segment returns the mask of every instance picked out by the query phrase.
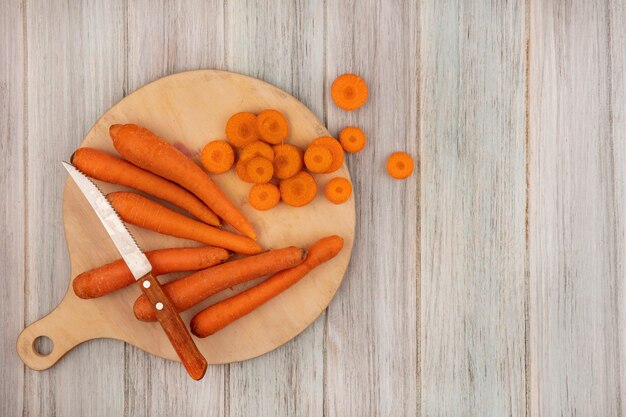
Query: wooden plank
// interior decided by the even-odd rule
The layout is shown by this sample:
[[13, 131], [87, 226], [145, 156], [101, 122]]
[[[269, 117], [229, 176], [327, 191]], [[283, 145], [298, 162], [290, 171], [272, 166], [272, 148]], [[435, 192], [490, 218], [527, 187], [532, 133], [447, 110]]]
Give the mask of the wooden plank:
[[[369, 139], [364, 151], [347, 157], [351, 171], [357, 207], [357, 236], [348, 273], [335, 299], [328, 308], [325, 378], [325, 416], [416, 415], [418, 400], [417, 338], [419, 263], [419, 212], [418, 67], [418, 2], [395, 1], [352, 0], [339, 2], [327, 2], [326, 78], [325, 87], [328, 122], [331, 132], [336, 134], [347, 125], [361, 126]], [[369, 85], [369, 99], [365, 107], [350, 113], [338, 109], [330, 98], [330, 87], [336, 76], [348, 72], [354, 72], [361, 75]], [[415, 172], [408, 180], [400, 181], [391, 179], [385, 172], [386, 159], [393, 151], [407, 151], [416, 160]]]
[[[258, 2], [250, 1], [228, 2], [226, 13], [227, 69], [257, 77], [278, 86], [301, 100], [321, 118], [323, 114], [324, 32], [324, 2], [268, 0]], [[227, 383], [229, 416], [265, 415], [280, 416], [305, 415], [321, 415], [323, 411], [323, 360], [324, 320], [323, 315], [309, 328], [289, 343], [256, 359], [230, 365], [230, 373]]]
[[[223, 2], [216, 0], [207, 1], [199, 0], [181, 2], [143, 0], [128, 2], [128, 10], [127, 93], [131, 92], [149, 82], [171, 73], [202, 68], [222, 68], [224, 53]], [[125, 390], [126, 407], [125, 414], [135, 416], [159, 416], [163, 415], [180, 416], [224, 416], [224, 376], [227, 366], [210, 366], [202, 382], [194, 382], [180, 364], [154, 357], [132, 346], [126, 346], [125, 361], [127, 379]], [[166, 391], [176, 395], [162, 395]]]
[[620, 367], [623, 381], [624, 369], [620, 359], [619, 341], [625, 330], [623, 305], [624, 293], [624, 230], [626, 218], [624, 199], [624, 154], [626, 137], [624, 133], [624, 5], [602, 1], [544, 2], [532, 0], [531, 5], [529, 179], [530, 349], [530, 388], [531, 416], [574, 415], [623, 416], [624, 386], [620, 384]]
[[525, 5], [523, 1], [469, 3], [455, 0], [421, 2], [420, 38], [422, 195], [421, 228], [422, 257], [421, 268], [421, 314], [420, 345], [421, 412], [423, 416], [524, 416], [526, 411], [525, 386], [525, 103]]
[[[124, 51], [124, 18], [121, 0], [111, 1], [74, 2], [53, 1], [42, 3], [26, 2], [27, 64], [27, 173], [26, 322], [30, 323], [44, 315], [60, 301], [69, 284], [69, 268], [61, 218], [62, 191], [66, 174], [59, 162], [70, 156], [99, 115], [122, 96]], [[123, 410], [123, 345], [113, 340], [88, 342], [72, 352], [48, 372], [26, 371], [24, 415], [120, 415]]]
[[3, 249], [0, 253], [0, 291], [3, 297], [0, 307], [0, 326], [3, 330], [4, 336], [0, 344], [1, 367], [3, 376], [0, 382], [0, 398], [4, 399], [0, 404], [0, 415], [7, 416], [22, 414], [23, 399], [24, 367], [16, 354], [15, 341], [24, 324], [24, 241], [25, 219], [24, 174], [24, 59], [23, 7], [20, 1], [4, 1], [0, 5], [0, 102], [0, 164], [3, 168], [0, 174], [0, 187], [3, 197], [0, 203], [0, 228], [3, 232]]

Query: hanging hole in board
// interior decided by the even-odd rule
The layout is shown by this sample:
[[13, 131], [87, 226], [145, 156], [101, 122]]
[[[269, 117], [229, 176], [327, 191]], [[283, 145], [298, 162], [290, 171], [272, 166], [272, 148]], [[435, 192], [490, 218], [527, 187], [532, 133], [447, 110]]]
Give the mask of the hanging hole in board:
[[53, 351], [54, 345], [52, 341], [49, 337], [45, 336], [38, 336], [33, 342], [33, 348], [36, 353], [42, 356], [47, 356]]

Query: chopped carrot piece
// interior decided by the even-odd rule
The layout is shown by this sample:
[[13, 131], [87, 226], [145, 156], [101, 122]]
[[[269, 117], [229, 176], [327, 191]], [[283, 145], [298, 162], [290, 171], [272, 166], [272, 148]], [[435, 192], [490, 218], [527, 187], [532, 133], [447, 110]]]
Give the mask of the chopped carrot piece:
[[251, 189], [248, 195], [248, 201], [253, 208], [263, 211], [268, 210], [276, 206], [280, 200], [280, 192], [277, 186], [271, 183], [266, 183], [264, 184], [255, 184]]
[[243, 161], [246, 165], [246, 175], [252, 182], [259, 183], [265, 183], [269, 182], [272, 178], [274, 170], [272, 162], [262, 157], [254, 157], [247, 161]]
[[274, 158], [274, 173], [275, 177], [282, 180], [292, 177], [301, 171], [303, 163], [302, 151], [296, 146], [289, 144], [281, 144], [273, 147], [275, 157]]
[[272, 144], [278, 144], [283, 142], [287, 138], [289, 131], [287, 120], [281, 112], [271, 109], [261, 111], [257, 117], [257, 129], [262, 140]]
[[300, 207], [309, 204], [315, 197], [317, 193], [317, 186], [315, 181], [309, 173], [302, 171], [292, 177], [281, 181], [279, 185], [281, 197], [284, 202], [289, 205], [295, 207]]
[[245, 146], [240, 154], [239, 159], [243, 161], [246, 161], [256, 156], [260, 156], [270, 161], [274, 161], [274, 152], [271, 146], [264, 142], [260, 141], [255, 141]]
[[238, 176], [241, 180], [245, 182], [252, 183], [254, 182], [247, 175], [246, 162], [240, 159], [239, 159], [237, 163], [235, 165], [235, 170]]
[[324, 137], [320, 137], [314, 140], [311, 144], [311, 146], [322, 146], [327, 148], [332, 154], [333, 160], [331, 165], [327, 172], [328, 173], [333, 172], [339, 169], [342, 165], [344, 161], [344, 152], [342, 147], [340, 143], [335, 139], [331, 137], [326, 136]]
[[247, 112], [241, 112], [233, 115], [228, 121], [226, 125], [226, 135], [231, 144], [235, 147], [242, 148], [250, 143], [258, 140], [258, 133], [256, 121], [257, 117], [255, 114]]
[[404, 179], [411, 175], [413, 171], [414, 167], [414, 163], [412, 158], [408, 154], [404, 152], [396, 152], [389, 156], [387, 161], [386, 168], [391, 177], [398, 179]]
[[343, 148], [346, 152], [353, 153], [360, 152], [358, 151], [362, 150], [366, 143], [366, 137], [363, 131], [357, 127], [352, 126], [348, 126], [341, 131], [339, 137], [340, 142]]
[[352, 192], [352, 186], [350, 182], [345, 178], [339, 177], [335, 177], [329, 181], [325, 188], [325, 194], [328, 200], [335, 204], [339, 204], [343, 203], [348, 200]]
[[307, 148], [304, 154], [304, 161], [305, 165], [310, 172], [315, 173], [326, 173], [330, 168], [333, 162], [333, 156], [331, 152], [328, 148], [322, 146], [312, 145]]
[[208, 143], [202, 150], [200, 158], [201, 163], [208, 172], [214, 174], [219, 174], [227, 172], [232, 166], [234, 162], [234, 152], [230, 144], [222, 140], [217, 140]]
[[345, 110], [351, 111], [359, 108], [367, 101], [368, 95], [368, 88], [364, 80], [360, 77], [354, 74], [343, 74], [334, 81], [331, 88], [331, 93], [333, 100], [338, 107]]

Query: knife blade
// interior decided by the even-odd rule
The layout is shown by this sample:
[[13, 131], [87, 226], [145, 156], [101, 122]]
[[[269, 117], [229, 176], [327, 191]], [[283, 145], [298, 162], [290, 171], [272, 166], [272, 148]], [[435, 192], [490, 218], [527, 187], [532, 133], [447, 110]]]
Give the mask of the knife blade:
[[149, 261], [136, 242], [134, 238], [104, 195], [90, 179], [70, 163], [63, 162], [63, 165], [97, 215], [114, 244], [136, 280], [140, 283], [140, 287], [154, 307], [156, 311], [157, 318], [183, 364], [192, 378], [198, 380], [204, 376], [207, 368], [206, 360], [199, 351], [175, 307], [156, 279], [151, 273], [152, 267]]

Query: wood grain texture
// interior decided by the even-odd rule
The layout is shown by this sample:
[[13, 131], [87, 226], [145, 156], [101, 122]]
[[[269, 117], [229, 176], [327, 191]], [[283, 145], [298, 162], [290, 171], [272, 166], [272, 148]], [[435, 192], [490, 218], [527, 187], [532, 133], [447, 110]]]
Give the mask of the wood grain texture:
[[[260, 78], [292, 93], [321, 118], [323, 114], [324, 30], [324, 2], [307, 0], [285, 1], [266, 0], [262, 1], [228, 1], [226, 12], [226, 63], [227, 69]], [[303, 333], [289, 343], [255, 360], [232, 364], [227, 382], [229, 416], [266, 416], [323, 415], [323, 381], [324, 315], [319, 318]]]
[[[30, 323], [54, 308], [64, 294], [69, 282], [69, 266], [61, 218], [61, 197], [66, 174], [59, 162], [68, 158], [101, 113], [122, 97], [124, 81], [124, 17], [121, 0], [109, 1], [71, 2], [56, 1], [42, 2], [26, 2], [27, 98], [27, 169], [26, 298], [26, 322]], [[99, 341], [81, 346], [53, 369], [44, 373], [26, 372], [24, 415], [57, 415], [61, 416], [96, 415], [108, 416], [121, 414], [124, 406], [124, 388], [123, 345], [113, 341]]]
[[524, 416], [526, 411], [525, 388], [525, 83], [525, 9], [523, 1], [466, 3], [462, 1], [422, 1], [420, 34], [422, 199], [421, 224], [421, 309], [420, 350], [421, 412], [423, 416]]
[[3, 335], [0, 339], [0, 367], [2, 371], [0, 382], [0, 415], [5, 416], [21, 415], [23, 407], [24, 379], [24, 366], [20, 363], [15, 350], [15, 340], [24, 324], [24, 271], [25, 255], [24, 251], [25, 209], [24, 186], [25, 182], [24, 155], [25, 142], [24, 137], [24, 58], [23, 8], [19, 1], [0, 2], [0, 167], [0, 191], [3, 197], [0, 202], [0, 229], [3, 233], [3, 245], [0, 251], [0, 292], [2, 299], [0, 306], [0, 326], [3, 330]]
[[[223, 2], [219, 0], [197, 0], [182, 2], [142, 0], [128, 2], [127, 71], [126, 88], [127, 94], [147, 83], [165, 75], [181, 71], [203, 68], [223, 69], [224, 47]], [[218, 416], [225, 415], [225, 404], [224, 377], [227, 366], [210, 366], [202, 382], [191, 381], [179, 363], [156, 358], [129, 345], [125, 349], [125, 363], [127, 379], [125, 393], [127, 405], [126, 414], [134, 416], [177, 415]], [[163, 392], [181, 393], [175, 396], [163, 395]]]
[[625, 370], [619, 346], [626, 324], [623, 308], [624, 292], [624, 225], [626, 220], [624, 174], [625, 153], [624, 108], [624, 17], [623, 4], [604, 1], [543, 2], [532, 0], [531, 5], [530, 96], [529, 167], [530, 357], [531, 416], [577, 415], [610, 417], [623, 415], [626, 392], [622, 384]]
[[[418, 402], [417, 331], [417, 291], [419, 278], [418, 201], [420, 159], [418, 151], [418, 11], [416, 2], [351, 0], [327, 2], [326, 79], [325, 85], [328, 127], [335, 136], [345, 125], [361, 126], [369, 140], [363, 151], [346, 157], [352, 173], [354, 193], [357, 203], [357, 237], [349, 270], [340, 290], [328, 309], [325, 375], [325, 416], [417, 415]], [[336, 108], [328, 93], [333, 81], [339, 74], [353, 72], [363, 76], [369, 87], [369, 98], [364, 107], [350, 113]], [[406, 181], [393, 180], [385, 172], [385, 160], [391, 153], [399, 150], [406, 151], [416, 159], [416, 170]]]

